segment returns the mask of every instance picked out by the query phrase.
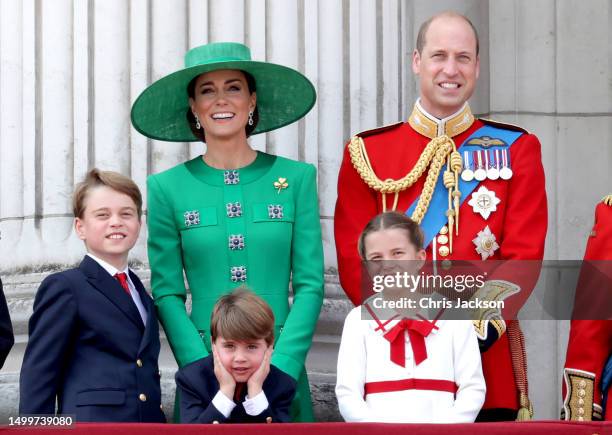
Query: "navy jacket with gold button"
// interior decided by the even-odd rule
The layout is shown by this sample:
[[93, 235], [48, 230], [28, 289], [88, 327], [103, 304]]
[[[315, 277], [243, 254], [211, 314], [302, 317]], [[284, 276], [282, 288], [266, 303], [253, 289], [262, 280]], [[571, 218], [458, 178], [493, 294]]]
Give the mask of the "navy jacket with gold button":
[[117, 281], [92, 258], [86, 255], [79, 267], [50, 275], [42, 283], [35, 297], [34, 310], [29, 323], [29, 341], [26, 349], [20, 376], [20, 414], [73, 414], [78, 422], [165, 422], [165, 417], [160, 408], [161, 398], [158, 358], [160, 350], [159, 331], [153, 303], [137, 276], [130, 272], [130, 277], [147, 312], [147, 322], [145, 326], [136, 306]]

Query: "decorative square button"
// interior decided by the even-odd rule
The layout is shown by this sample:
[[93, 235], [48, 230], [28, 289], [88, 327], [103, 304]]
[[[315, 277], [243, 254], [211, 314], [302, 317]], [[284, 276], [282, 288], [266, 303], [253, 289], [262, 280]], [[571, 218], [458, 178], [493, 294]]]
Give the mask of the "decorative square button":
[[245, 244], [244, 243], [244, 236], [240, 234], [236, 235], [230, 235], [229, 238], [229, 249], [232, 250], [240, 250], [244, 249]]
[[246, 272], [246, 267], [242, 266], [234, 266], [236, 267], [231, 267], [230, 271], [231, 275], [231, 281], [234, 282], [242, 282], [246, 281], [247, 277]]
[[200, 222], [200, 218], [199, 211], [195, 210], [191, 211], [186, 211], [184, 214], [184, 222], [187, 227], [194, 225], [198, 225]]
[[234, 203], [228, 203], [226, 206], [227, 216], [231, 218], [236, 217], [238, 217], [242, 216], [242, 210], [241, 205], [238, 201]]
[[227, 170], [225, 171], [224, 172], [224, 183], [227, 185], [231, 185], [238, 184], [239, 182], [239, 172], [236, 170]]
[[279, 219], [283, 218], [283, 206], [281, 205], [268, 205], [268, 214], [269, 218], [274, 219]]

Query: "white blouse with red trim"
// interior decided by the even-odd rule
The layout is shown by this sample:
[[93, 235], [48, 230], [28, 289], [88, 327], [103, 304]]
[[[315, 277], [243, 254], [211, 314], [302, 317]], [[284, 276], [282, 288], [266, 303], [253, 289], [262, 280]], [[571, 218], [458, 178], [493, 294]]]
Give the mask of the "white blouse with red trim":
[[419, 364], [415, 363], [409, 336], [405, 332], [405, 367], [390, 361], [390, 342], [383, 336], [400, 321], [399, 317], [377, 315], [371, 304], [368, 311], [362, 306], [354, 308], [345, 320], [338, 358], [336, 392], [340, 413], [347, 422], [438, 423], [461, 423], [474, 421], [484, 402], [486, 390], [477, 338], [472, 322], [465, 320], [437, 320], [432, 331], [425, 339], [427, 358]]

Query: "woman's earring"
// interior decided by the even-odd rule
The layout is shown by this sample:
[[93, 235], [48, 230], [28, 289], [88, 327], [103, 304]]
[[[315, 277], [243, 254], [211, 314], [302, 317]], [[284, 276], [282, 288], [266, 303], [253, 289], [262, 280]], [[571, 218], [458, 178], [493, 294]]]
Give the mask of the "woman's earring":
[[194, 111], [194, 113], [193, 114], [196, 121], [196, 127], [198, 130], [201, 129], [201, 125], [199, 120], [197, 116]]
[[248, 125], [251, 126], [254, 124], [253, 116], [254, 112], [251, 110], [250, 112], [249, 110]]

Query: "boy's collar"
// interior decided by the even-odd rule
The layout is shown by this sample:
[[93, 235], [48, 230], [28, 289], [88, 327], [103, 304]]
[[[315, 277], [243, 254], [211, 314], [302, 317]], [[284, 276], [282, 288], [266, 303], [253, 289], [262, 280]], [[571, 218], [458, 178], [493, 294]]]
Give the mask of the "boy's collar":
[[121, 270], [117, 269], [117, 268], [105, 261], [88, 252], [86, 255], [93, 259], [95, 261], [112, 276], [114, 277], [117, 273], [122, 273], [120, 272], [126, 273], [129, 277], [129, 268], [126, 263], [125, 269]]

